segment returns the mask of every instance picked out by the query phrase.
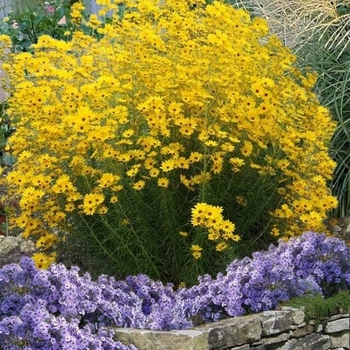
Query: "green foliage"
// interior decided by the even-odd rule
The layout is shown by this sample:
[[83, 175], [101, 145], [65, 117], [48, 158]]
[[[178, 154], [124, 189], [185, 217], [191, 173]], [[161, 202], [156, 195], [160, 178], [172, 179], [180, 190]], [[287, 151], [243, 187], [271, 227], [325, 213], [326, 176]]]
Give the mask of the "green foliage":
[[321, 322], [323, 318], [328, 317], [337, 313], [342, 312], [350, 311], [350, 295], [349, 290], [344, 290], [337, 293], [330, 297], [326, 298], [319, 294], [315, 295], [308, 295], [294, 298], [282, 304], [282, 306], [288, 306], [296, 308], [303, 308], [305, 313], [305, 320], [308, 325], [312, 319], [315, 323], [315, 328]]
[[73, 24], [70, 18], [70, 12], [71, 0], [56, 0], [49, 5], [45, 2], [40, 0], [34, 1], [24, 1], [13, 1], [12, 9], [0, 24], [0, 34], [6, 34], [12, 39], [12, 48], [13, 52], [32, 51], [31, 45], [37, 43], [39, 37], [43, 35], [49, 35], [54, 38], [67, 41], [71, 39], [71, 32], [77, 28]]

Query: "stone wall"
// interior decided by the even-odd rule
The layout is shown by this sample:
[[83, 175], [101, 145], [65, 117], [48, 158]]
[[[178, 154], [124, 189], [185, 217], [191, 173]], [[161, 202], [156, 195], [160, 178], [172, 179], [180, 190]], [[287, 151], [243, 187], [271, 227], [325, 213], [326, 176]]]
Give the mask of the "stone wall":
[[267, 311], [259, 314], [237, 317], [197, 327], [190, 330], [165, 332], [159, 331], [111, 328], [115, 333], [115, 339], [127, 344], [133, 344], [141, 350], [222, 350], [226, 349], [237, 350], [246, 350], [250, 349], [261, 350], [349, 350], [349, 311], [333, 315], [323, 320], [316, 326], [315, 321], [305, 322], [305, 314], [303, 310], [285, 307], [277, 311]]

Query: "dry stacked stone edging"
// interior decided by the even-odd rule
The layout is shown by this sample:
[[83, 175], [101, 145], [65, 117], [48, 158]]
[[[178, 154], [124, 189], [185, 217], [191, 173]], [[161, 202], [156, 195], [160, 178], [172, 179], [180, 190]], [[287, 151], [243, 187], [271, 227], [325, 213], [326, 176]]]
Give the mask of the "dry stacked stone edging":
[[236, 317], [221, 321], [197, 327], [189, 330], [164, 332], [160, 331], [113, 328], [115, 339], [127, 344], [133, 344], [141, 350], [222, 350], [226, 349], [237, 350], [326, 350], [330, 349], [339, 350], [349, 350], [349, 310], [331, 316], [321, 321], [319, 325], [315, 325], [315, 321], [306, 322], [304, 310], [289, 307], [285, 307], [277, 311], [266, 311], [258, 314]]

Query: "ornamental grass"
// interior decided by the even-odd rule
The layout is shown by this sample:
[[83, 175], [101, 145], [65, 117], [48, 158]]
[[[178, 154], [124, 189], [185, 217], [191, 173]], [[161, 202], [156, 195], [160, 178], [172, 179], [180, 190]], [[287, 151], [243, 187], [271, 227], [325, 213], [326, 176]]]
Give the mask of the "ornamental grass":
[[8, 90], [11, 94], [8, 112], [17, 130], [8, 140], [8, 148], [17, 161], [3, 180], [9, 199], [17, 198], [18, 207], [7, 206], [12, 226], [22, 229], [24, 237], [35, 241], [38, 251], [33, 257], [38, 268], [46, 268], [55, 261], [77, 263], [96, 274], [107, 273], [120, 278], [139, 273], [164, 281], [194, 283], [199, 275], [221, 272], [234, 258], [247, 255], [281, 238], [287, 239], [308, 230], [321, 232], [326, 229], [323, 220], [338, 203], [326, 184], [331, 179], [335, 164], [328, 154], [328, 148], [335, 126], [328, 109], [322, 106], [313, 90], [316, 79], [314, 72], [302, 72], [296, 65], [296, 57], [275, 35], [269, 35], [266, 21], [219, 1], [206, 5], [204, 1], [123, 1], [123, 8], [110, 0], [100, 0], [101, 12], [86, 19], [82, 14], [83, 6], [79, 1], [72, 6], [70, 18], [76, 29], [66, 36], [72, 40], [57, 40], [48, 35], [40, 36], [29, 52], [10, 53], [11, 39], [1, 35], [3, 67], [8, 77]]

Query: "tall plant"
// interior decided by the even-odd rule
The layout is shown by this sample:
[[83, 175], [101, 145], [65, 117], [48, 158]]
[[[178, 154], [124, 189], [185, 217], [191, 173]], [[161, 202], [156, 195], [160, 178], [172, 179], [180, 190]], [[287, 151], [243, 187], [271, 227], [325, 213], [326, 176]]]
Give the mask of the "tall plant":
[[[33, 53], [8, 54], [4, 67], [10, 79], [10, 114], [16, 122], [16, 132], [9, 141], [17, 162], [4, 181], [10, 197], [17, 196], [20, 207], [12, 211], [12, 224], [23, 229], [23, 236], [35, 239], [41, 252], [34, 256], [37, 266], [45, 267], [56, 257], [51, 252], [60, 241], [64, 250], [74, 244], [83, 263], [90, 262], [97, 272], [108, 272], [119, 276], [143, 272], [152, 277], [175, 282], [196, 280], [198, 274], [219, 272], [236, 256], [249, 253], [279, 237], [298, 235], [307, 229], [322, 230], [327, 211], [335, 207], [336, 201], [325, 184], [331, 179], [334, 163], [328, 156], [328, 146], [334, 127], [327, 109], [321, 106], [312, 90], [316, 77], [312, 74], [303, 74], [295, 66], [296, 57], [274, 36], [269, 37], [266, 22], [257, 17], [252, 20], [247, 12], [217, 1], [206, 6], [203, 0], [188, 2], [143, 0], [127, 2], [124, 15], [113, 2], [102, 1], [101, 20], [92, 15], [86, 23], [79, 17], [80, 3], [72, 5], [71, 18], [100, 33], [99, 39], [76, 31], [69, 43], [43, 35], [33, 47]], [[106, 23], [102, 17], [113, 13]]]

